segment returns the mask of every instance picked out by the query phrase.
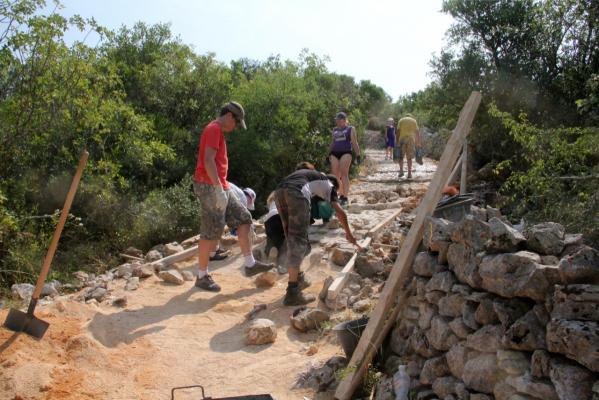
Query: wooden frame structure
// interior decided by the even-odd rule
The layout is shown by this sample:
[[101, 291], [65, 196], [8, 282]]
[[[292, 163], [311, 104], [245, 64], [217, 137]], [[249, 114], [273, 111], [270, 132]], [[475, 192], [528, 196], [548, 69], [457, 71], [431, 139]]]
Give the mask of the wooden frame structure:
[[425, 218], [432, 213], [441, 195], [442, 190], [450, 175], [450, 169], [456, 162], [460, 151], [463, 147], [465, 139], [469, 132], [481, 99], [481, 94], [477, 92], [472, 92], [461, 112], [456, 126], [446, 146], [430, 185], [418, 209], [417, 215], [403, 244], [400, 252], [378, 302], [373, 312], [348, 365], [348, 374], [339, 384], [335, 393], [335, 398], [339, 400], [349, 400], [358, 386], [374, 355], [394, 323], [399, 310], [405, 301], [406, 290], [402, 290], [408, 283], [408, 278], [411, 274], [411, 266], [423, 233]]

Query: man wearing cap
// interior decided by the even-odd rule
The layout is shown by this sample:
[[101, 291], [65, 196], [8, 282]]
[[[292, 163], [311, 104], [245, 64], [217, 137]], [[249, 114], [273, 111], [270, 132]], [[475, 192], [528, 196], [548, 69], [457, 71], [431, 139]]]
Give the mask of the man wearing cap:
[[385, 140], [386, 152], [385, 159], [393, 160], [393, 150], [395, 146], [396, 133], [395, 131], [394, 122], [393, 118], [389, 117], [387, 121]]
[[400, 149], [399, 164], [400, 168], [399, 177], [404, 176], [403, 167], [403, 158], [406, 157], [407, 165], [407, 178], [412, 179], [412, 160], [415, 154], [415, 147], [420, 147], [419, 130], [417, 122], [411, 114], [407, 114], [399, 120], [398, 125], [397, 134], [398, 138], [397, 142]]
[[232, 132], [238, 126], [246, 129], [244, 108], [238, 103], [233, 101], [223, 105], [218, 118], [207, 125], [202, 132], [200, 139], [197, 164], [194, 176], [194, 191], [201, 204], [201, 218], [198, 264], [199, 268], [195, 286], [208, 291], [219, 292], [221, 288], [208, 273], [208, 267], [210, 252], [218, 242], [223, 232], [225, 224], [232, 228], [237, 228], [238, 232], [239, 242], [244, 259], [244, 270], [247, 277], [274, 268], [274, 264], [266, 264], [254, 259], [251, 249], [250, 240], [250, 228], [252, 221], [252, 217], [250, 213], [232, 193], [227, 179], [228, 165], [228, 158], [224, 134]]

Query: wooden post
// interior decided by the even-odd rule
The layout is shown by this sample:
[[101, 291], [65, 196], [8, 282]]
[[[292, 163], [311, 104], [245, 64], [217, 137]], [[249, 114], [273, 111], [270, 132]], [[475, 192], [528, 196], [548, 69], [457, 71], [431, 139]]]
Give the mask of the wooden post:
[[456, 163], [445, 185], [445, 186], [449, 186], [451, 183], [455, 182], [460, 171], [461, 161], [463, 156], [462, 154]]
[[416, 251], [421, 240], [424, 227], [425, 218], [432, 213], [441, 195], [442, 189], [450, 174], [450, 167], [456, 163], [464, 139], [470, 131], [471, 125], [481, 100], [480, 92], [472, 92], [461, 112], [455, 129], [447, 144], [430, 185], [418, 209], [417, 215], [403, 244], [400, 252], [378, 302], [362, 335], [348, 366], [349, 373], [340, 383], [335, 393], [335, 398], [341, 400], [349, 400], [358, 386], [380, 343], [394, 322], [394, 318], [403, 302], [397, 295], [399, 290], [407, 284], [407, 279], [411, 274], [411, 267]]
[[460, 190], [460, 194], [465, 194], [467, 191], [467, 167], [468, 153], [467, 146], [468, 142], [466, 137], [464, 141], [462, 153], [461, 166], [461, 175]]

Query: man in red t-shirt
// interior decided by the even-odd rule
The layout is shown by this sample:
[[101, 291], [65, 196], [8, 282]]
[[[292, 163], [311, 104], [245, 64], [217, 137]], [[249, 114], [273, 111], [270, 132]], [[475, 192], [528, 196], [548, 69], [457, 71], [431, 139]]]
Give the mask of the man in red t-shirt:
[[228, 159], [224, 134], [231, 132], [238, 126], [246, 129], [244, 118], [245, 114], [242, 106], [236, 102], [229, 102], [222, 107], [218, 118], [207, 125], [201, 133], [197, 164], [194, 177], [194, 191], [201, 204], [202, 218], [200, 228], [199, 255], [198, 260], [199, 268], [195, 286], [202, 289], [217, 292], [221, 289], [214, 281], [208, 272], [208, 266], [211, 250], [215, 248], [223, 232], [225, 223], [232, 229], [237, 229], [241, 250], [244, 257], [244, 270], [247, 277], [275, 268], [275, 264], [266, 264], [254, 259], [251, 249], [250, 238], [250, 229], [252, 222], [252, 217], [250, 213], [230, 190], [227, 179]]

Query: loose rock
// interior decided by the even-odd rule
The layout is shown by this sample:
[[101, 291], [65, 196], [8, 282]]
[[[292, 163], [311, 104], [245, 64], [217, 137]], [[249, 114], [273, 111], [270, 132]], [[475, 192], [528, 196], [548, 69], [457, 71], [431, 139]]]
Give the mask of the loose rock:
[[162, 271], [159, 273], [159, 277], [164, 281], [168, 283], [179, 285], [181, 285], [184, 283], [184, 279], [179, 271], [172, 269], [170, 270]]
[[250, 323], [248, 328], [246, 332], [246, 343], [249, 345], [260, 345], [272, 343], [276, 340], [277, 334], [276, 326], [274, 322], [270, 320], [266, 319], [255, 319]]

